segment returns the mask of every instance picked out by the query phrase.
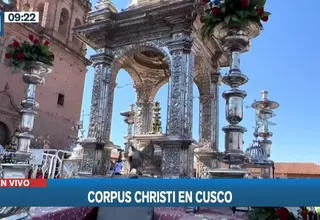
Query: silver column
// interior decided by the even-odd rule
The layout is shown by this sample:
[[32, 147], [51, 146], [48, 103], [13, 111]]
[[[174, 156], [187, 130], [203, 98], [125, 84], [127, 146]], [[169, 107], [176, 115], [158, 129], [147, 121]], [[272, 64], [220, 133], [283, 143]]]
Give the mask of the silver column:
[[[90, 119], [89, 129], [88, 133], [88, 137], [96, 138], [97, 142], [104, 142], [109, 139], [110, 135], [109, 131], [108, 125], [111, 120], [109, 115], [107, 115], [108, 111], [110, 110], [110, 106], [108, 106], [108, 102], [113, 101], [113, 95], [114, 85], [110, 82], [111, 72], [112, 70], [110, 66], [113, 58], [111, 51], [104, 49], [106, 50], [100, 50], [96, 55], [90, 56], [95, 70], [91, 104]], [[112, 100], [108, 100], [112, 98]]]
[[223, 83], [224, 83], [232, 88], [222, 93], [222, 97], [226, 100], [226, 104], [225, 111], [226, 119], [230, 124], [226, 126], [222, 129], [225, 133], [225, 152], [227, 156], [226, 161], [229, 164], [235, 165], [238, 164], [243, 164], [245, 158], [243, 150], [243, 134], [247, 129], [239, 125], [243, 118], [243, 100], [247, 95], [245, 91], [239, 89], [239, 86], [244, 84], [249, 80], [245, 75], [241, 73], [240, 66], [240, 51], [233, 51], [231, 57], [231, 62], [230, 69], [229, 73], [222, 78]]
[[193, 75], [195, 58], [191, 53], [192, 39], [189, 32], [181, 32], [179, 33], [174, 33], [170, 42], [168, 42], [168, 46], [171, 56], [171, 74], [169, 80], [168, 110], [167, 121], [167, 127], [166, 132], [168, 137], [167, 141], [162, 144], [163, 150], [162, 165], [161, 172], [164, 177], [180, 177], [193, 175], [193, 149], [190, 148], [192, 136], [193, 100]]
[[94, 83], [92, 93], [91, 107], [90, 120], [88, 134], [88, 138], [83, 141], [82, 145], [84, 148], [84, 156], [81, 168], [81, 172], [91, 173], [95, 175], [104, 175], [107, 173], [110, 160], [110, 152], [112, 148], [111, 144], [109, 140], [110, 136], [110, 130], [112, 115], [112, 107], [115, 84], [110, 80], [112, 72], [111, 63], [113, 59], [112, 51], [108, 49], [100, 49], [97, 53], [91, 57], [95, 71], [94, 78]]
[[200, 95], [200, 121], [200, 125], [199, 130], [200, 128], [199, 137], [199, 141], [202, 147], [208, 149], [214, 149], [215, 147], [215, 143], [213, 142], [214, 138], [214, 130], [213, 119], [214, 115], [212, 114], [214, 94], [210, 94], [206, 95]]
[[212, 126], [211, 124], [212, 133], [211, 140], [212, 144], [212, 148], [214, 151], [218, 151], [219, 149], [219, 99], [219, 88], [221, 80], [221, 76], [220, 73], [215, 71], [215, 72], [211, 74], [211, 92], [213, 95], [211, 102], [212, 108], [212, 115], [211, 120]]
[[195, 150], [198, 162], [198, 177], [204, 178], [209, 177], [207, 171], [212, 169], [219, 168], [220, 164], [215, 155], [216, 155], [219, 149], [219, 100], [219, 90], [220, 74], [215, 67], [214, 69], [210, 70], [211, 83], [210, 84], [210, 93], [200, 95], [200, 108], [199, 139], [199, 143], [201, 147]]
[[238, 88], [248, 82], [248, 77], [242, 73], [240, 65], [240, 54], [249, 50], [251, 39], [257, 36], [260, 32], [260, 27], [256, 24], [250, 21], [247, 26], [235, 26], [227, 25], [224, 23], [219, 24], [214, 30], [214, 36], [221, 41], [223, 50], [230, 55], [230, 71], [222, 78], [222, 82], [231, 88], [221, 94], [226, 101], [225, 113], [226, 120], [230, 123], [222, 129], [225, 133], [225, 151], [222, 160], [232, 167], [239, 167], [245, 163], [245, 155], [243, 151], [243, 134], [247, 131], [245, 127], [239, 126], [243, 118], [243, 100], [247, 95], [245, 91]]
[[192, 132], [193, 88], [194, 55], [191, 52], [192, 40], [190, 34], [182, 32], [184, 33], [177, 33], [173, 35], [173, 39], [169, 43], [168, 47], [170, 51], [172, 58], [172, 66], [171, 73], [169, 81], [169, 95], [168, 106], [167, 129], [167, 136], [174, 136], [186, 138], [192, 138]]
[[15, 153], [15, 158], [14, 160], [18, 163], [24, 163], [30, 158], [29, 149], [30, 144], [33, 137], [29, 132], [33, 131], [35, 115], [37, 115], [36, 109], [38, 109], [39, 105], [35, 99], [36, 90], [36, 86], [44, 83], [44, 76], [52, 71], [52, 69], [44, 64], [40, 62], [35, 62], [28, 65], [28, 67], [23, 69], [24, 74], [23, 75], [23, 80], [28, 86], [27, 90], [26, 99], [21, 102], [22, 109], [21, 112], [21, 121], [19, 127], [19, 134], [17, 135], [18, 143], [17, 150]]

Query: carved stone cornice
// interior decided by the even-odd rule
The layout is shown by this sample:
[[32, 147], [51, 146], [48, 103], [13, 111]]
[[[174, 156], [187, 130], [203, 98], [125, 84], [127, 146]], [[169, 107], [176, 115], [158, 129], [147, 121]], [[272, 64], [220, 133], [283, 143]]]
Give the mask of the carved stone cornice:
[[168, 32], [170, 35], [170, 31], [174, 29], [176, 30], [188, 28], [191, 28], [192, 20], [193, 6], [194, 0], [185, 0], [187, 1], [173, 3], [157, 4], [151, 6], [139, 8], [133, 10], [121, 12], [102, 20], [97, 21], [76, 27], [74, 29], [78, 37], [83, 41], [94, 48], [101, 47], [108, 45], [117, 45], [113, 42], [119, 38], [125, 38], [129, 41], [128, 44], [133, 43], [129, 39], [136, 39], [145, 38], [146, 35], [155, 35], [156, 33], [161, 34], [161, 32]]
[[182, 51], [190, 54], [193, 40], [189, 33], [187, 32], [182, 32], [180, 33], [175, 33], [170, 41], [167, 42], [168, 48], [171, 54], [177, 51]]

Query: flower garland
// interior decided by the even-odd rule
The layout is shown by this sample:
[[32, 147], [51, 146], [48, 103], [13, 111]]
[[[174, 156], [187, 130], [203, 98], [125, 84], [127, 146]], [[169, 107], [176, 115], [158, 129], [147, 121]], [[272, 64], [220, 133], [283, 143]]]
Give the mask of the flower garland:
[[272, 207], [266, 208], [257, 207], [255, 208], [251, 208], [251, 209], [248, 213], [248, 220], [307, 220], [308, 212], [306, 208], [304, 207], [300, 207], [298, 211], [298, 215], [296, 218], [288, 209], [284, 207], [280, 207], [276, 208]]
[[267, 0], [201, 0], [201, 2], [206, 8], [205, 15], [200, 17], [200, 21], [203, 23], [202, 30], [202, 34], [203, 38], [210, 37], [215, 27], [221, 23], [224, 23], [228, 25], [238, 25], [243, 26], [248, 25], [249, 22], [253, 22], [257, 23], [262, 30], [262, 25], [261, 21], [267, 22], [271, 14], [263, 9]]
[[49, 46], [49, 42], [48, 41], [40, 42], [40, 40], [36, 38], [32, 35], [29, 35], [29, 41], [24, 41], [21, 45], [18, 41], [14, 41], [8, 48], [8, 52], [5, 55], [6, 59], [9, 61], [8, 66], [21, 69], [25, 68], [30, 62], [41, 62], [49, 66], [53, 66], [54, 56]]

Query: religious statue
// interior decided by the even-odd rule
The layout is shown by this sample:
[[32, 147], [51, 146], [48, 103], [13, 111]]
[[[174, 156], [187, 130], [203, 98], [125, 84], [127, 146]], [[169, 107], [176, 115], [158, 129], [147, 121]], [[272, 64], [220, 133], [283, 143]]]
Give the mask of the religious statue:
[[130, 165], [130, 173], [133, 169], [137, 170], [137, 174], [139, 174], [139, 169], [143, 163], [143, 156], [141, 151], [137, 150], [134, 146], [130, 144], [128, 148], [128, 161]]
[[160, 171], [160, 165], [158, 162], [157, 148], [161, 148], [161, 147], [151, 142], [146, 146], [142, 148], [144, 149], [138, 149], [131, 144], [129, 145], [128, 150], [128, 160], [130, 167], [129, 172], [131, 172], [134, 168], [139, 176], [146, 172], [145, 168], [148, 167], [147, 170], [148, 170], [147, 174], [151, 174], [151, 170], [154, 173], [159, 173]]

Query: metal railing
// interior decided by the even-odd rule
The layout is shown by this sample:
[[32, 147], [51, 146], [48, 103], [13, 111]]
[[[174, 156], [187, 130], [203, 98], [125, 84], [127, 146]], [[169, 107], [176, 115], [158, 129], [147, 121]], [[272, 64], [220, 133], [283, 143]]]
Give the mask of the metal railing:
[[53, 179], [60, 178], [63, 173], [67, 173], [66, 174], [69, 178], [75, 173], [78, 168], [79, 170], [79, 166], [73, 166], [73, 163], [69, 163], [65, 164], [62, 162], [73, 153], [72, 152], [63, 150], [51, 149], [45, 149], [43, 154], [42, 165], [33, 165], [32, 168], [32, 173], [31, 177], [36, 178], [40, 167], [40, 169], [42, 174], [41, 178]]

